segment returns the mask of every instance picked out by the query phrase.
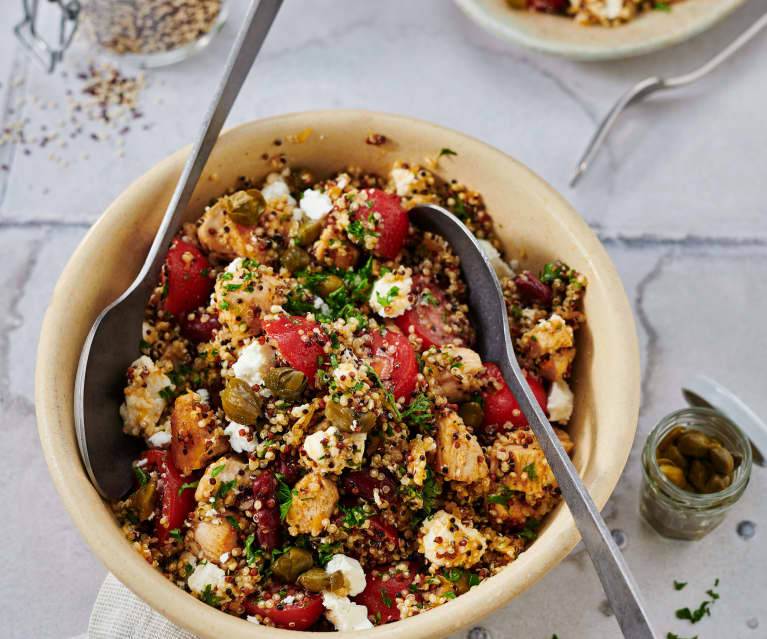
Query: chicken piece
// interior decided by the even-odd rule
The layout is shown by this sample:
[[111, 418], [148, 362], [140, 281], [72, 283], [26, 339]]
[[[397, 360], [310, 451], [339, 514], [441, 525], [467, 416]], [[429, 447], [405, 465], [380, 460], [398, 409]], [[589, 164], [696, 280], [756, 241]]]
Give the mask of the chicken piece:
[[422, 486], [426, 478], [427, 460], [427, 455], [437, 447], [434, 441], [431, 437], [423, 438], [419, 433], [410, 443], [410, 447], [406, 459], [406, 464], [407, 474], [411, 476], [415, 485]]
[[528, 352], [530, 356], [536, 358], [546, 355], [550, 355], [563, 348], [572, 348], [574, 341], [573, 329], [567, 325], [564, 319], [557, 314], [553, 314], [547, 319], [541, 320], [530, 330], [523, 335], [520, 343]]
[[443, 394], [449, 402], [458, 402], [466, 399], [473, 393], [479, 391], [480, 383], [478, 376], [483, 370], [483, 365], [481, 359], [477, 353], [471, 349], [452, 345], [447, 345], [432, 351], [428, 351], [423, 355], [424, 367], [424, 374], [432, 383], [435, 394]]
[[286, 201], [270, 202], [261, 215], [256, 225], [241, 225], [234, 222], [230, 216], [229, 212], [243, 192], [242, 191], [221, 198], [203, 214], [197, 229], [197, 237], [202, 247], [222, 260], [229, 260], [239, 257], [250, 258], [263, 263], [267, 263], [275, 259], [284, 243], [284, 239], [294, 235], [298, 227], [298, 223], [293, 214], [293, 205]]
[[233, 549], [238, 546], [239, 541], [236, 527], [231, 523], [233, 522], [242, 529], [246, 525], [246, 520], [235, 512], [226, 510], [216, 514], [212, 519], [201, 520], [192, 525], [193, 537], [189, 544], [190, 549], [199, 557], [200, 553], [207, 560], [220, 566], [227, 562]]
[[176, 399], [171, 417], [171, 459], [184, 476], [204, 466], [212, 459], [228, 450], [229, 446], [228, 441], [214, 413], [207, 404], [203, 404], [199, 394], [189, 391]]
[[274, 275], [272, 269], [265, 267], [252, 267], [243, 263], [232, 271], [228, 271], [219, 277], [216, 283], [214, 293], [214, 304], [219, 310], [218, 319], [231, 333], [235, 338], [258, 335], [262, 332], [261, 319], [263, 315], [270, 312], [272, 306], [284, 304], [287, 300], [287, 293], [292, 286], [291, 280], [280, 278]]
[[539, 368], [543, 376], [548, 380], [554, 382], [562, 379], [567, 372], [575, 356], [576, 348], [564, 348], [542, 359], [539, 363]]
[[432, 568], [461, 566], [467, 568], [478, 562], [481, 558], [487, 546], [487, 541], [481, 533], [470, 525], [466, 525], [456, 516], [443, 510], [439, 510], [422, 522], [418, 538], [418, 549], [430, 563]]
[[299, 480], [294, 487], [294, 495], [286, 517], [287, 524], [297, 530], [296, 534], [309, 534], [313, 536], [319, 535], [329, 523], [339, 498], [339, 494], [335, 483], [318, 472], [311, 472]]
[[223, 499], [223, 505], [229, 507], [235, 502], [237, 493], [243, 489], [250, 486], [251, 480], [247, 464], [240, 461], [236, 457], [225, 456], [209, 464], [199, 482], [195, 492], [195, 500], [199, 502], [208, 502], [219, 490], [222, 484], [229, 484], [232, 480], [236, 480], [235, 488], [227, 491]]
[[360, 250], [348, 240], [346, 236], [336, 223], [336, 216], [332, 213], [328, 215], [327, 222], [319, 237], [312, 246], [312, 252], [317, 260], [326, 264], [331, 265], [343, 270], [347, 270], [355, 265], [360, 255]]
[[488, 465], [481, 447], [475, 436], [471, 434], [461, 418], [454, 410], [444, 409], [437, 420], [438, 427], [436, 461], [437, 471], [451, 481], [472, 482], [481, 480], [488, 476]]

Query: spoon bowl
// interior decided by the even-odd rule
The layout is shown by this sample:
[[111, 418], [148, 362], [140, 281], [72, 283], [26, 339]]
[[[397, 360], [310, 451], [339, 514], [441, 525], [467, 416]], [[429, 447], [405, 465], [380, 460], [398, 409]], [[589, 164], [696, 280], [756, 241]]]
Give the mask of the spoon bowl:
[[656, 636], [652, 628], [638, 588], [602, 517], [526, 381], [515, 355], [509, 329], [506, 306], [499, 281], [488, 258], [471, 232], [459, 219], [441, 207], [433, 205], [419, 205], [410, 210], [410, 220], [425, 230], [434, 232], [446, 238], [461, 260], [462, 271], [469, 289], [469, 305], [477, 332], [477, 349], [482, 360], [495, 362], [499, 367], [541, 447], [579, 530], [618, 622], [626, 639], [652, 639]]

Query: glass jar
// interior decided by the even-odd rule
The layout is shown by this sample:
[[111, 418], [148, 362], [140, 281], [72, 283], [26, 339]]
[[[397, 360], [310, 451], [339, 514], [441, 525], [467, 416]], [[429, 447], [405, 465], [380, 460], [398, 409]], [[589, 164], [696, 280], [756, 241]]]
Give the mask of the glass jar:
[[183, 60], [206, 46], [226, 20], [226, 0], [82, 0], [80, 20], [84, 31], [88, 37], [107, 51], [143, 68], [162, 66]]
[[[671, 538], [693, 540], [702, 538], [718, 526], [734, 503], [738, 500], [748, 484], [752, 466], [752, 455], [750, 443], [733, 423], [718, 411], [706, 408], [688, 408], [676, 411], [663, 418], [649, 436], [642, 453], [642, 466], [643, 474], [640, 499], [640, 510], [642, 517], [662, 535]], [[696, 430], [717, 439], [735, 456], [739, 456], [741, 461], [734, 471], [732, 482], [725, 490], [709, 494], [697, 494], [679, 488], [665, 477], [660, 470], [655, 452], [659, 444], [672, 428], [679, 426]]]

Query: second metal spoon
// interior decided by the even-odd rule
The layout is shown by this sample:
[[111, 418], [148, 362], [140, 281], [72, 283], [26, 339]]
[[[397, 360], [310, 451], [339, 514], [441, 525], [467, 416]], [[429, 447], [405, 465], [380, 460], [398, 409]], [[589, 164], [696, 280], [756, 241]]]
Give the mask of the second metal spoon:
[[639, 590], [623, 557], [596, 506], [527, 383], [517, 361], [510, 336], [506, 306], [499, 282], [494, 270], [474, 236], [463, 223], [443, 208], [432, 205], [420, 205], [410, 209], [410, 220], [419, 227], [436, 233], [448, 240], [460, 259], [464, 277], [469, 286], [469, 303], [478, 337], [478, 352], [483, 361], [494, 361], [499, 367], [541, 447], [578, 528], [624, 636], [628, 639], [656, 639]]

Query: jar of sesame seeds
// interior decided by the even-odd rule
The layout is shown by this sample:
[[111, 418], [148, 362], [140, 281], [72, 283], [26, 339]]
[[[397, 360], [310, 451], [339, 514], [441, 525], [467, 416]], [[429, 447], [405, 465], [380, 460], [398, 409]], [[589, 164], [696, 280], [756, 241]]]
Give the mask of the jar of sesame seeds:
[[226, 0], [82, 0], [81, 23], [85, 35], [109, 52], [145, 68], [168, 65], [183, 60], [206, 46], [226, 20]]

